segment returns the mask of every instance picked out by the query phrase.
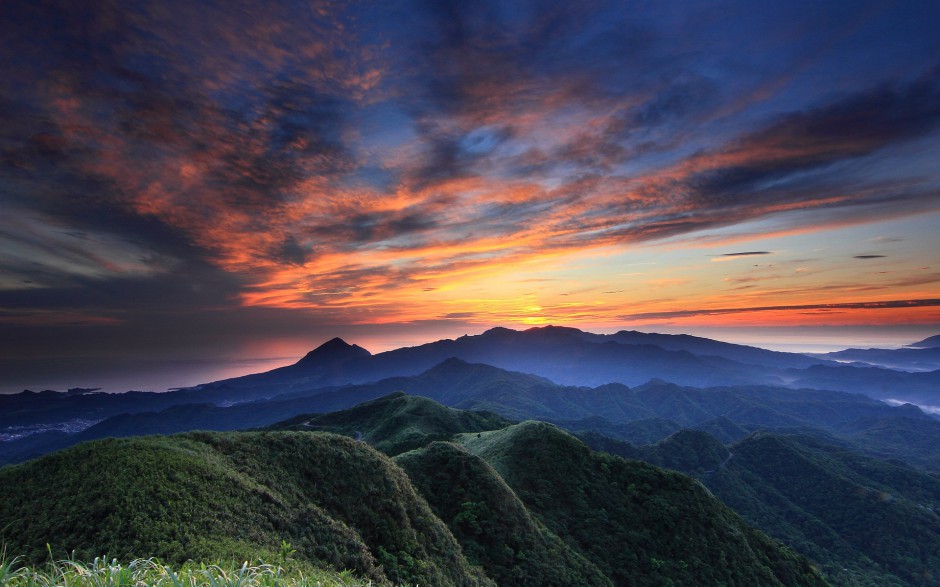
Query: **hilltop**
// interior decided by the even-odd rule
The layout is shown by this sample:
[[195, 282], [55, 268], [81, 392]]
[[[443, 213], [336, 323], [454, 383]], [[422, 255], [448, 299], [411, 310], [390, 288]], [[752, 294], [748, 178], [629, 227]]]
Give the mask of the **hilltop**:
[[[170, 562], [273, 559], [282, 539], [296, 546], [300, 560], [319, 566], [350, 570], [384, 585], [387, 581], [437, 585], [530, 585], [536, 576], [540, 584], [657, 585], [686, 581], [695, 574], [729, 583], [806, 586], [826, 584], [806, 560], [750, 528], [691, 479], [642, 464], [590, 453], [581, 442], [551, 425], [522, 424], [495, 431], [470, 432], [456, 437], [467, 449], [438, 441], [397, 457], [408, 473], [364, 442], [326, 432], [280, 431], [188, 434], [90, 442], [26, 463], [0, 469], [0, 538], [10, 551], [43, 561], [47, 542], [59, 552], [73, 549], [79, 559], [105, 552], [123, 559], [155, 556]], [[478, 451], [481, 442], [507, 457], [491, 461], [490, 451]], [[392, 439], [402, 436], [393, 426], [385, 431]], [[398, 396], [383, 400], [387, 407], [403, 400]], [[359, 411], [360, 416], [375, 412], [375, 405]], [[360, 426], [348, 413], [347, 424]]]
[[678, 584], [803, 585], [825, 585], [806, 560], [744, 524], [737, 515], [710, 495], [700, 484], [686, 476], [641, 463], [590, 451], [581, 441], [549, 423], [525, 422], [498, 431], [460, 435], [456, 440], [471, 453], [483, 459], [498, 472], [526, 506], [541, 519], [552, 532], [565, 536], [618, 585], [660, 584], [664, 576]]
[[510, 425], [511, 421], [491, 413], [452, 409], [427, 398], [397, 392], [360, 404], [352, 408], [324, 414], [301, 415], [268, 427], [272, 430], [300, 430], [333, 432], [360, 439], [391, 456], [427, 445], [433, 441], [450, 439], [457, 432], [474, 432], [498, 429]]
[[362, 576], [377, 581], [463, 586], [493, 584], [467, 563], [456, 540], [415, 491], [407, 476], [385, 456], [364, 444], [341, 436], [293, 432], [261, 432], [253, 433], [205, 433], [89, 442], [21, 465], [0, 469], [0, 537], [9, 552], [25, 554], [33, 562], [45, 560], [47, 542], [60, 554], [74, 550], [77, 557], [88, 560], [103, 553], [121, 558], [156, 557], [169, 562], [228, 560], [275, 560], [281, 539], [289, 542], [302, 560], [338, 569], [353, 569]]
[[453, 443], [437, 441], [423, 448], [402, 454], [394, 460], [405, 470], [439, 517], [447, 522], [471, 563], [480, 564], [499, 585], [539, 585], [565, 587], [612, 585], [611, 581], [600, 569], [548, 528], [532, 514], [499, 474], [482, 459]]

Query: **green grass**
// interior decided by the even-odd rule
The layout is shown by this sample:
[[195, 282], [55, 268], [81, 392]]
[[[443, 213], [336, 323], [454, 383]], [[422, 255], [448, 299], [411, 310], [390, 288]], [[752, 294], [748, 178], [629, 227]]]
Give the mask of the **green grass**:
[[276, 560], [282, 539], [296, 547], [296, 559], [318, 568], [351, 569], [360, 577], [380, 583], [476, 587], [493, 585], [468, 565], [458, 542], [415, 490], [405, 473], [387, 457], [363, 443], [337, 435], [303, 432], [197, 433], [175, 436], [106, 440], [87, 443], [22, 464], [0, 469], [0, 543], [32, 565], [48, 560], [47, 542], [57, 559], [74, 549], [77, 560], [89, 560], [103, 552], [122, 560], [155, 557], [174, 566], [190, 561]]
[[361, 587], [372, 586], [374, 582], [355, 577], [350, 571], [336, 572], [313, 568], [285, 570], [281, 565], [238, 563], [207, 565], [186, 564], [175, 568], [162, 563], [157, 559], [136, 559], [126, 564], [104, 557], [96, 557], [91, 563], [68, 559], [56, 561], [37, 567], [21, 565], [21, 558], [0, 558], [0, 587]]
[[502, 587], [613, 587], [611, 581], [593, 564], [535, 518], [495, 470], [482, 459], [459, 446], [448, 442], [435, 442], [426, 447], [400, 455], [394, 460], [407, 472], [415, 486], [425, 495], [435, 514], [447, 523], [471, 563], [481, 565], [489, 576]]
[[301, 415], [267, 428], [274, 430], [324, 431], [361, 439], [390, 456], [423, 447], [434, 441], [449, 440], [455, 433], [494, 430], [509, 426], [512, 422], [491, 413], [466, 411], [447, 407], [425, 397], [411, 396], [398, 392], [359, 405], [349, 409], [318, 415]]
[[807, 560], [745, 524], [736, 514], [713, 497], [700, 483], [684, 475], [642, 463], [591, 451], [581, 441], [551, 424], [529, 421], [497, 431], [458, 435], [455, 441], [490, 464], [529, 510], [554, 534], [564, 538], [617, 585], [636, 587], [695, 585], [821, 587], [828, 584]]
[[[806, 560], [750, 528], [693, 479], [646, 464], [594, 453], [574, 437], [549, 423], [527, 422], [498, 430], [479, 430], [480, 422], [424, 399], [391, 396], [332, 416], [328, 425], [354, 431], [373, 441], [392, 440], [396, 450], [410, 445], [410, 430], [420, 429], [424, 440], [462, 429], [476, 430], [399, 455], [395, 461], [361, 441], [328, 432], [266, 431], [231, 433], [192, 432], [184, 435], [95, 441], [0, 470], [0, 545], [23, 558], [3, 566], [2, 587], [44, 585], [210, 587], [395, 584], [447, 587], [618, 585], [633, 587], [700, 585], [804, 587], [827, 585]], [[190, 561], [284, 561], [284, 550], [293, 550], [288, 572], [258, 563], [231, 563], [208, 567]], [[111, 559], [138, 561], [121, 567]], [[67, 558], [43, 568], [44, 561]]]

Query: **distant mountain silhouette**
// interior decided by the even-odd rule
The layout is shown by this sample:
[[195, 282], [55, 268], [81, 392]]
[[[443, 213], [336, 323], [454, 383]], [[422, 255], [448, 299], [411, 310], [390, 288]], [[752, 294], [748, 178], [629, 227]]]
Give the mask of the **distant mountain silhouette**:
[[370, 355], [364, 350], [339, 340], [327, 342], [329, 352], [317, 349], [296, 364], [262, 373], [198, 386], [200, 391], [210, 397], [232, 397], [239, 401], [285, 394], [306, 394], [321, 387], [368, 383], [399, 376], [416, 376], [450, 358], [536, 375], [561, 385], [598, 386], [610, 383], [638, 386], [655, 379], [686, 386], [766, 385], [854, 392], [926, 405], [940, 405], [940, 372], [912, 373], [879, 367], [861, 370], [823, 358], [771, 351], [685, 335], [649, 334], [627, 331], [609, 335], [594, 334], [573, 328], [548, 326], [519, 331], [499, 327], [474, 336], [465, 336]]
[[940, 341], [937, 346], [918, 348], [910, 347], [895, 349], [881, 349], [877, 348], [861, 349], [850, 349], [817, 355], [818, 357], [841, 362], [855, 363], [859, 366], [875, 366], [898, 370], [911, 371], [931, 371], [940, 369]]
[[[708, 388], [684, 386], [657, 380], [633, 388], [617, 383], [590, 388], [558, 385], [544, 378], [450, 358], [416, 376], [387, 378], [377, 382], [292, 394], [226, 407], [210, 404], [185, 404], [148, 412], [114, 415], [78, 434], [31, 437], [0, 444], [0, 463], [18, 461], [94, 438], [174, 433], [197, 429], [232, 430], [265, 426], [303, 414], [336, 412], [397, 392], [429, 398], [451, 407], [492, 412], [514, 420], [538, 419], [556, 422], [575, 432], [593, 431], [634, 443], [653, 443], [686, 426], [712, 431], [723, 440], [734, 440], [759, 427], [814, 427], [836, 434], [861, 434], [858, 422], [897, 418], [925, 420], [922, 433], [940, 428], [940, 423], [913, 406], [892, 407], [860, 394], [763, 386], [723, 386]], [[902, 445], [877, 444], [878, 434], [862, 443], [867, 450], [929, 464], [940, 462], [940, 451], [922, 450], [907, 456]]]
[[940, 335], [934, 335], [918, 342], [914, 343], [908, 346], [918, 348], [936, 348], [940, 347]]
[[598, 335], [571, 328], [548, 326], [520, 331], [503, 328], [493, 328], [479, 335], [448, 339], [371, 355], [365, 350], [338, 339], [330, 340], [295, 364], [263, 373], [205, 384], [198, 387], [203, 393], [246, 399], [289, 393], [304, 393], [319, 387], [364, 383], [397, 376], [417, 375], [452, 357], [514, 371], [532, 373], [566, 385], [601, 385], [612, 381], [635, 386], [657, 378], [684, 385], [784, 384], [782, 373], [788, 369], [800, 369], [813, 365], [826, 364], [825, 360], [792, 353], [781, 353], [682, 335], [662, 335], [623, 331], [612, 335]]
[[[602, 417], [621, 429], [606, 431], [617, 438], [655, 440], [676, 430], [671, 428], [640, 427], [632, 421], [657, 419], [680, 426], [698, 426], [711, 418], [724, 417], [746, 432], [753, 423], [765, 426], [830, 426], [785, 408], [773, 398], [787, 396], [782, 387], [842, 391], [926, 406], [940, 406], [940, 371], [906, 372], [867, 365], [848, 365], [790, 353], [779, 353], [696, 337], [623, 331], [605, 336], [571, 328], [550, 326], [519, 331], [497, 327], [475, 336], [466, 336], [375, 354], [334, 337], [291, 365], [265, 372], [210, 383], [166, 393], [138, 392], [106, 394], [84, 389], [62, 394], [51, 391], [0, 396], [0, 428], [31, 425], [42, 431], [69, 422], [92, 427], [82, 436], [52, 434], [0, 443], [0, 463], [19, 460], [76, 442], [78, 438], [173, 432], [199, 428], [227, 430], [268, 425], [297, 414], [344, 409], [398, 390], [426, 396], [451, 406], [495, 410], [507, 418], [570, 421]], [[689, 389], [718, 388], [750, 389], [744, 396], [736, 390], [734, 407], [717, 409], [714, 402], [730, 396], [716, 393], [705, 402]], [[928, 355], [940, 349], [909, 349], [893, 351]], [[739, 435], [734, 429], [718, 434], [724, 441]]]
[[371, 355], [368, 351], [336, 337], [313, 350], [295, 364], [260, 373], [208, 383], [166, 393], [130, 392], [126, 394], [31, 392], [0, 397], [0, 427], [62, 422], [75, 419], [99, 420], [125, 413], [159, 411], [174, 405], [208, 403], [222, 406], [279, 397], [304, 396], [353, 384], [364, 384], [394, 377], [418, 375], [451, 358], [537, 375], [562, 385], [599, 386], [610, 383], [637, 386], [655, 379], [686, 386], [766, 385], [841, 390], [929, 405], [940, 405], [940, 373], [908, 373], [881, 368], [864, 371], [822, 359], [725, 343], [693, 336], [653, 334], [625, 331], [609, 335], [600, 335], [569, 328], [550, 326], [519, 331], [497, 327], [479, 335], [448, 339]]
[[620, 331], [611, 335], [593, 335], [624, 344], [641, 344], [657, 346], [666, 350], [678, 351], [682, 350], [703, 356], [717, 356], [745, 363], [780, 368], [803, 368], [823, 362], [816, 358], [802, 354], [774, 351], [750, 346], [729, 343], [683, 334], [675, 335], [629, 331]]
[[371, 356], [371, 353], [365, 349], [356, 345], [351, 345], [342, 339], [337, 337], [328, 341], [315, 349], [311, 351], [295, 364], [295, 367], [320, 367], [326, 365], [331, 366], [344, 363], [354, 359], [359, 359]]
[[890, 369], [868, 366], [841, 366], [815, 365], [803, 370], [787, 370], [789, 386], [864, 393], [872, 397], [904, 401], [927, 406], [940, 406], [940, 370], [907, 373]]

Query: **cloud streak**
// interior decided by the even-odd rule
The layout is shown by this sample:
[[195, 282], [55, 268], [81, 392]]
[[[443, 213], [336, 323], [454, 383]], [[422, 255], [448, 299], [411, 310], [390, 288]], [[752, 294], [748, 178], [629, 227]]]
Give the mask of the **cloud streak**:
[[940, 299], [919, 299], [915, 300], [900, 300], [824, 304], [812, 304], [769, 306], [758, 306], [754, 307], [699, 309], [642, 313], [621, 316], [625, 320], [657, 320], [692, 317], [697, 316], [713, 316], [735, 314], [747, 314], [759, 312], [830, 311], [855, 310], [873, 310], [919, 308], [928, 308], [940, 306]]

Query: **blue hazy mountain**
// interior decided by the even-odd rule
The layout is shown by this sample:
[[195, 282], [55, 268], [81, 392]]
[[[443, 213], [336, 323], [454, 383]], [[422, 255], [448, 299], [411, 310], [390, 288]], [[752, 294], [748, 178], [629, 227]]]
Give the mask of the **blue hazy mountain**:
[[[817, 355], [818, 357], [839, 362], [858, 363], [862, 366], [876, 366], [891, 369], [910, 371], [931, 371], [940, 369], [940, 337], [933, 337], [909, 347], [894, 349], [881, 349], [877, 348], [859, 349], [853, 348], [840, 351]], [[926, 343], [931, 345], [930, 340], [936, 340], [937, 344], [930, 346], [920, 346]]]
[[610, 383], [638, 386], [652, 380], [662, 380], [682, 386], [705, 387], [735, 385], [764, 385], [854, 392], [926, 405], [935, 405], [934, 398], [940, 396], [940, 372], [909, 373], [885, 368], [867, 366], [862, 370], [832, 361], [794, 353], [783, 353], [684, 335], [649, 334], [627, 331], [609, 335], [600, 335], [569, 328], [548, 326], [520, 331], [495, 327], [479, 335], [450, 339], [369, 355], [361, 349], [338, 351], [353, 346], [336, 339], [327, 343], [333, 350], [322, 355], [315, 351], [296, 364], [255, 375], [216, 382], [198, 387], [206, 396], [263, 397], [289, 393], [305, 393], [320, 387], [366, 383], [397, 376], [417, 375], [452, 357], [514, 371], [533, 374], [563, 385], [595, 387]]
[[56, 434], [40, 438], [27, 437], [1, 444], [0, 462], [16, 462], [77, 443], [98, 438], [174, 433], [197, 429], [226, 431], [264, 426], [304, 414], [323, 414], [342, 410], [397, 392], [432, 399], [446, 406], [491, 412], [513, 420], [536, 419], [555, 422], [574, 432], [591, 431], [635, 443], [654, 442], [682, 428], [704, 429], [727, 441], [736, 440], [756, 429], [817, 429], [858, 443], [859, 449], [940, 470], [940, 442], [931, 449], [930, 442], [940, 438], [940, 421], [909, 404], [895, 407], [861, 394], [765, 386], [724, 386], [705, 388], [682, 386], [656, 379], [634, 388], [617, 383], [593, 387], [560, 385], [541, 377], [451, 358], [416, 376], [386, 378], [377, 382], [282, 396], [224, 407], [212, 404], [183, 404], [156, 411], [114, 415], [75, 435]]
[[173, 405], [209, 403], [222, 406], [288, 395], [303, 395], [326, 388], [373, 382], [397, 376], [417, 376], [452, 356], [470, 362], [537, 375], [559, 384], [594, 387], [612, 383], [636, 386], [657, 379], [683, 386], [761, 385], [814, 388], [865, 393], [877, 397], [934, 406], [940, 383], [940, 372], [909, 373], [871, 366], [861, 369], [799, 354], [776, 352], [685, 335], [649, 334], [627, 331], [609, 335], [598, 335], [571, 328], [545, 327], [519, 331], [497, 327], [477, 336], [467, 336], [374, 354], [337, 338], [328, 341], [292, 365], [257, 374], [223, 380], [165, 393], [131, 392], [125, 394], [32, 392], [0, 396], [0, 428], [58, 422], [81, 418], [98, 421], [119, 414], [162, 410]]

